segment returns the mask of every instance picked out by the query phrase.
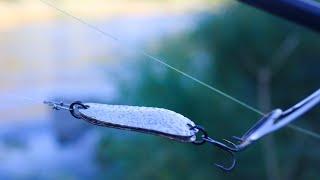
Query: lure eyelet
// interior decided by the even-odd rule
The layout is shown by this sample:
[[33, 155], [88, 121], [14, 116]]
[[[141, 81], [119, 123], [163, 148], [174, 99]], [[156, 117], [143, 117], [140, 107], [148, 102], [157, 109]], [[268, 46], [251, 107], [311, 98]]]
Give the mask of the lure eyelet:
[[77, 101], [73, 102], [71, 105], [70, 103], [69, 109], [71, 110], [69, 110], [72, 116], [78, 119], [81, 119], [82, 117], [81, 115], [77, 114], [75, 110], [77, 110], [79, 108], [86, 109], [90, 107], [86, 105], [85, 105], [80, 101]]

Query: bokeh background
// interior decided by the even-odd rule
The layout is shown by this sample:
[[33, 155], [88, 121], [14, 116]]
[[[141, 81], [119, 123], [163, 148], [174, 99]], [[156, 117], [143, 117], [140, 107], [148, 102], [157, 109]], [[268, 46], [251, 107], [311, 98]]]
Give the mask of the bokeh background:
[[[266, 113], [275, 107], [287, 108], [319, 88], [320, 80], [320, 39], [319, 34], [281, 19], [231, 0], [152, 0], [85, 0], [81, 1], [69, 0], [49, 1], [54, 5], [96, 26], [120, 39], [122, 43], [110, 39], [37, 0], [1, 0], [0, 5], [0, 172], [0, 179], [216, 179], [318, 179], [320, 175], [320, 140], [292, 129], [286, 128], [262, 140], [252, 147], [238, 155], [238, 164], [234, 172], [227, 174], [213, 167], [214, 162], [229, 162], [228, 156], [209, 145], [200, 147], [176, 142], [159, 137], [92, 126], [81, 121], [74, 119], [66, 112], [53, 110], [42, 104], [42, 100], [55, 100], [69, 102], [77, 100], [119, 104], [161, 107], [170, 109], [182, 114], [205, 127], [212, 137], [220, 139], [242, 134], [251, 125], [260, 118], [258, 114], [235, 103], [157, 63], [141, 55], [142, 50], [162, 59], [167, 63], [243, 101]], [[320, 111], [317, 107], [295, 124], [303, 128], [320, 133]]]

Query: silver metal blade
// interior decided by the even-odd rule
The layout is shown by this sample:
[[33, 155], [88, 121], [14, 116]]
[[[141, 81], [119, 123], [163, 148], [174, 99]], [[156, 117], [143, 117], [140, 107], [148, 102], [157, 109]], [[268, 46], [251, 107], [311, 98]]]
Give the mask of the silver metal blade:
[[83, 118], [85, 120], [95, 125], [122, 129], [141, 132], [146, 133], [163, 136], [172, 139], [184, 142], [191, 142], [195, 140], [196, 136], [197, 130], [191, 130], [190, 127], [196, 125], [192, 121], [185, 117], [179, 114], [169, 110], [159, 108], [145, 107], [128, 106], [120, 105], [112, 105], [92, 103], [84, 103], [90, 107], [86, 109], [77, 109]]

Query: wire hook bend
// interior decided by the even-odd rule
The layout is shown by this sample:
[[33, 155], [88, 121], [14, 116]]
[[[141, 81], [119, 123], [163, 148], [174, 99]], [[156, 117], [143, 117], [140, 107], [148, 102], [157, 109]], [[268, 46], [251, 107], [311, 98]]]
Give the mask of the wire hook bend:
[[234, 168], [236, 164], [235, 152], [237, 152], [240, 150], [237, 146], [237, 145], [230, 141], [224, 139], [223, 142], [218, 141], [213, 139], [209, 137], [207, 132], [206, 132], [204, 128], [198, 125], [194, 125], [196, 126], [191, 126], [190, 129], [193, 130], [195, 129], [202, 133], [201, 140], [196, 140], [192, 142], [193, 144], [198, 145], [202, 145], [207, 142], [211, 144], [228, 153], [231, 157], [231, 165], [227, 166], [226, 166], [216, 163], [214, 165], [222, 170], [226, 172], [229, 172], [234, 169]]

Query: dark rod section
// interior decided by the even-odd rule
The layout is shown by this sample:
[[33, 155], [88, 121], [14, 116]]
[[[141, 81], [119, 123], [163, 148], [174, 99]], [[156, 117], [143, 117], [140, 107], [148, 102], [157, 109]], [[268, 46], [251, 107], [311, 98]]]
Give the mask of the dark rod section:
[[310, 0], [237, 0], [239, 1], [255, 7], [261, 9], [270, 13], [284, 18], [306, 27], [308, 27], [316, 31], [320, 32], [320, 3]]

